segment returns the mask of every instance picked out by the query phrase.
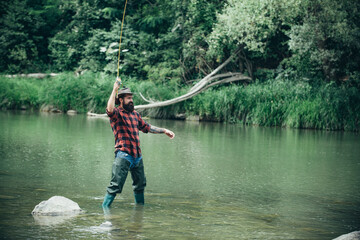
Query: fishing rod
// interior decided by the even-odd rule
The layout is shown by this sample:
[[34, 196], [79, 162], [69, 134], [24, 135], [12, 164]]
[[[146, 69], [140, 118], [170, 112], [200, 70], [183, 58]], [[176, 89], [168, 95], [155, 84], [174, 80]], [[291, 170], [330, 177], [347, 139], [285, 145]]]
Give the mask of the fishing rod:
[[119, 46], [118, 56], [117, 71], [117, 76], [116, 80], [119, 86], [123, 85], [121, 79], [120, 81], [119, 73], [120, 61], [121, 47], [122, 37], [123, 27], [125, 15], [127, 3], [127, 0], [126, 0], [125, 4], [124, 9], [122, 20], [121, 27], [120, 35]]

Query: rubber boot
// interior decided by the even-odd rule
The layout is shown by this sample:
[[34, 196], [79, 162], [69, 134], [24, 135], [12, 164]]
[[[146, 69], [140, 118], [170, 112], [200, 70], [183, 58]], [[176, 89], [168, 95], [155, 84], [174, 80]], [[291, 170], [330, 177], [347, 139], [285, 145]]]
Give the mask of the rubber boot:
[[116, 194], [110, 194], [107, 192], [104, 198], [104, 200], [102, 204], [102, 207], [105, 208], [109, 208], [115, 198]]
[[134, 193], [135, 201], [135, 203], [140, 205], [144, 205], [144, 194], [143, 192], [141, 193]]

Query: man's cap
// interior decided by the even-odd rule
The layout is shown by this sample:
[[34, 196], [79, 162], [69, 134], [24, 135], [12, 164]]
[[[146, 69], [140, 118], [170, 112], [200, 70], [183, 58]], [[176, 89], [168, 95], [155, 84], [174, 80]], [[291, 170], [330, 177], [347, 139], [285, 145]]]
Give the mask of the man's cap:
[[120, 96], [128, 94], [133, 95], [133, 94], [129, 88], [121, 88], [123, 89], [119, 89], [118, 92], [118, 96]]

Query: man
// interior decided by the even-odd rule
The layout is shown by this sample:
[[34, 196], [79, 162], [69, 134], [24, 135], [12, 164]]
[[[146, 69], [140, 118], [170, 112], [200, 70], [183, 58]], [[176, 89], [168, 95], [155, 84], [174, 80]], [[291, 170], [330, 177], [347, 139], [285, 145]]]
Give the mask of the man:
[[[159, 134], [164, 133], [172, 139], [175, 135], [172, 131], [163, 128], [159, 128], [146, 123], [138, 112], [134, 111], [133, 97], [133, 93], [127, 88], [120, 89], [119, 93], [117, 94], [121, 81], [119, 77], [114, 84], [112, 92], [107, 104], [106, 112], [110, 119], [110, 123], [115, 137], [115, 159], [112, 168], [112, 177], [105, 196], [102, 206], [106, 208], [110, 207], [117, 193], [121, 193], [129, 170], [130, 170], [133, 183], [132, 185], [136, 204], [144, 204], [144, 189], [146, 185], [146, 180], [140, 146], [139, 135], [139, 130], [145, 133], [152, 133]], [[115, 108], [115, 103], [120, 105]]]

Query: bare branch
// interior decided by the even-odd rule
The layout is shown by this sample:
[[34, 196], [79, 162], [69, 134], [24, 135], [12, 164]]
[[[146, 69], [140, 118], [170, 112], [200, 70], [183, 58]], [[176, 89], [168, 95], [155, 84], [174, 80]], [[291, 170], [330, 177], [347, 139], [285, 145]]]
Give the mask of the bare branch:
[[201, 88], [197, 88], [181, 96], [168, 100], [160, 102], [157, 102], [149, 104], [143, 105], [139, 105], [135, 106], [135, 109], [146, 109], [151, 108], [168, 106], [176, 103], [184, 101], [197, 95], [205, 90], [210, 87], [216, 85], [223, 83], [237, 81], [242, 80], [246, 80], [251, 81], [251, 78], [247, 76], [240, 74], [238, 74], [238, 75], [227, 78], [224, 79], [213, 83], [208, 85], [209, 86], [202, 86]]
[[231, 72], [219, 74], [216, 74], [222, 69], [238, 54], [240, 50], [238, 50], [223, 63], [193, 86], [187, 93], [178, 97], [171, 99], [159, 102], [155, 102], [151, 100], [147, 100], [140, 92], [140, 96], [147, 102], [149, 102], [149, 104], [135, 106], [135, 109], [139, 110], [140, 109], [145, 109], [159, 107], [168, 106], [180, 102], [184, 101], [195, 96], [204, 91], [210, 87], [221, 84], [226, 83], [238, 81], [251, 81], [252, 79], [251, 77], [243, 75], [242, 73], [236, 72]]
[[60, 74], [54, 73], [49, 73], [51, 74], [43, 73], [31, 73], [29, 74], [21, 74], [9, 75], [5, 75], [5, 77], [12, 78], [18, 77], [31, 78], [37, 78], [41, 79], [42, 78], [58, 76]]
[[139, 94], [143, 100], [149, 103], [154, 103], [154, 101], [153, 100], [149, 100], [144, 97], [141, 93], [140, 91]]

